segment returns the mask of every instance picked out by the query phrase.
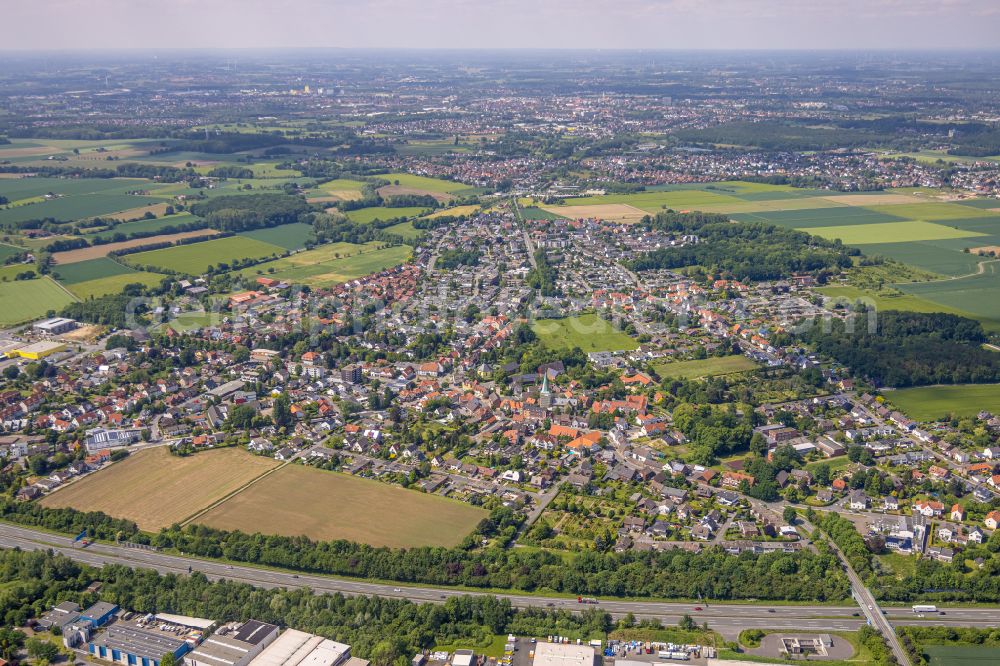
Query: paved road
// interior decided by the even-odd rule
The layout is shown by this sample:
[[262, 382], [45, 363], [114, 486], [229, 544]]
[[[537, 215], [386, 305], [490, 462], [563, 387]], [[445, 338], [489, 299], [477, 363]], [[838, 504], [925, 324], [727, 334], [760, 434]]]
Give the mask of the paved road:
[[[307, 587], [317, 592], [374, 595], [407, 599], [416, 602], [438, 602], [449, 597], [465, 595], [471, 592], [442, 588], [412, 587], [311, 575], [286, 573], [246, 566], [233, 565], [105, 544], [94, 544], [86, 548], [75, 547], [69, 538], [0, 523], [0, 547], [19, 547], [24, 550], [52, 549], [89, 565], [120, 564], [132, 567], [154, 569], [162, 573], [187, 573], [189, 568], [203, 573], [211, 579], [229, 579], [267, 588]], [[602, 601], [595, 606], [618, 618], [632, 612], [637, 618], [657, 618], [668, 624], [675, 623], [686, 613], [728, 636], [734, 636], [740, 629], [758, 627], [763, 628], [813, 630], [854, 630], [865, 622], [856, 606], [830, 606], [816, 605], [770, 606], [757, 604], [675, 603], [644, 601]], [[917, 617], [908, 609], [889, 609], [889, 617], [898, 623], [964, 626], [1000, 626], [1000, 608], [949, 608], [944, 616]], [[573, 598], [513, 595], [497, 595], [509, 599], [515, 607], [560, 608], [570, 610], [592, 607], [578, 604]]]

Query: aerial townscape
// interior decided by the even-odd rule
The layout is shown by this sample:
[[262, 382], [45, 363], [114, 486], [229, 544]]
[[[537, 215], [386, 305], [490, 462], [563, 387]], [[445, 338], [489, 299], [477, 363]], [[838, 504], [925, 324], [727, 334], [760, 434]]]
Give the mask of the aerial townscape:
[[705, 665], [784, 663], [957, 666], [1000, 662], [1000, 53], [993, 51], [374, 50], [368, 49], [41, 51], [0, 52], [0, 664], [164, 666], [637, 666], [679, 661]]

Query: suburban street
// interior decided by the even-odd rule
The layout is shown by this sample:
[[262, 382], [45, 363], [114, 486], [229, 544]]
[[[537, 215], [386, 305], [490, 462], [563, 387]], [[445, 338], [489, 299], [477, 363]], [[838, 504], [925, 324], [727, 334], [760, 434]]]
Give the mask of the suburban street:
[[[93, 544], [85, 548], [73, 545], [71, 538], [0, 523], [0, 547], [28, 550], [49, 549], [66, 555], [79, 562], [96, 566], [111, 564], [153, 569], [161, 573], [187, 574], [188, 570], [203, 572], [210, 579], [228, 579], [266, 588], [282, 587], [287, 588], [305, 587], [320, 593], [360, 594], [402, 598], [419, 603], [431, 602], [438, 603], [450, 597], [477, 593], [464, 590], [396, 585], [314, 575], [289, 573], [164, 554], [148, 550], [103, 544]], [[726, 636], [733, 637], [745, 628], [761, 628], [823, 631], [856, 630], [866, 622], [865, 615], [855, 606], [807, 605], [720, 604], [711, 601], [691, 603], [640, 601], [615, 601], [601, 600], [595, 605], [580, 605], [574, 598], [499, 594], [517, 607], [562, 608], [568, 610], [599, 608], [618, 618], [632, 612], [637, 618], [658, 618], [665, 624], [676, 624], [683, 615], [688, 614]], [[966, 607], [948, 607], [945, 615], [915, 616], [909, 607], [886, 608], [886, 619], [894, 624], [992, 627], [1000, 625], [1000, 608]]]

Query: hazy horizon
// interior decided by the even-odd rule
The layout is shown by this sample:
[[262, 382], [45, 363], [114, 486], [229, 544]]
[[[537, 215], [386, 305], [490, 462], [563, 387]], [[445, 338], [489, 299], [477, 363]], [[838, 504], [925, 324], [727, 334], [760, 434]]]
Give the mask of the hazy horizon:
[[410, 49], [709, 50], [997, 50], [1000, 31], [1000, 4], [993, 0], [802, 0], [791, 2], [768, 0], [573, 0], [424, 0], [418, 3], [390, 0], [346, 3], [342, 0], [301, 0], [292, 6], [256, 0], [9, 0], [5, 4], [5, 23], [18, 29], [8, 31], [0, 48], [5, 51], [213, 49]]

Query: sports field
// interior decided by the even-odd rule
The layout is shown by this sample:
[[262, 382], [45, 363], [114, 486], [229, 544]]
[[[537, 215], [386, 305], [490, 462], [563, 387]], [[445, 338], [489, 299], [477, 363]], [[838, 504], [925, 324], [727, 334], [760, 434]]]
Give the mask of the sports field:
[[662, 377], [674, 377], [686, 379], [691, 379], [730, 374], [752, 370], [760, 366], [743, 355], [730, 355], [732, 356], [719, 357], [659, 364], [653, 366], [656, 373]]
[[808, 233], [832, 240], [839, 239], [849, 245], [862, 245], [872, 243], [898, 243], [968, 238], [987, 235], [981, 233], [959, 229], [920, 220], [909, 221], [818, 227], [810, 227]]
[[58, 311], [76, 299], [48, 276], [36, 279], [17, 281], [0, 282], [0, 326], [12, 325], [45, 316], [49, 311]]
[[236, 448], [206, 451], [185, 457], [172, 457], [163, 446], [139, 452], [100, 471], [68, 484], [40, 501], [47, 507], [70, 507], [83, 511], [101, 511], [110, 515], [135, 521], [142, 530], [154, 531], [184, 520], [209, 506], [280, 463], [270, 458], [255, 456]]
[[626, 334], [614, 328], [612, 324], [595, 314], [585, 314], [580, 316], [557, 319], [545, 319], [534, 322], [531, 328], [546, 347], [554, 349], [572, 349], [578, 347], [585, 352], [632, 350], [638, 348], [638, 342]]
[[278, 256], [287, 251], [283, 247], [241, 236], [233, 236], [128, 255], [129, 263], [146, 266], [154, 269], [165, 269], [191, 275], [199, 275], [205, 272], [208, 267], [247, 258], [259, 259], [271, 256]]
[[896, 407], [912, 418], [921, 421], [937, 420], [951, 414], [961, 417], [972, 416], [983, 410], [1000, 413], [1000, 384], [976, 384], [972, 385], [943, 385], [911, 388], [889, 391], [885, 393], [887, 399]]
[[396, 208], [380, 207], [368, 207], [346, 212], [346, 215], [351, 221], [362, 224], [366, 224], [379, 220], [389, 220], [399, 218], [411, 218], [424, 214], [429, 209], [422, 207], [400, 207]]
[[465, 503], [348, 475], [297, 465], [287, 465], [207, 512], [195, 521], [215, 528], [291, 536], [304, 535], [317, 540], [343, 539], [378, 546], [401, 547], [441, 546], [449, 547], [457, 545], [488, 515], [486, 511]]

